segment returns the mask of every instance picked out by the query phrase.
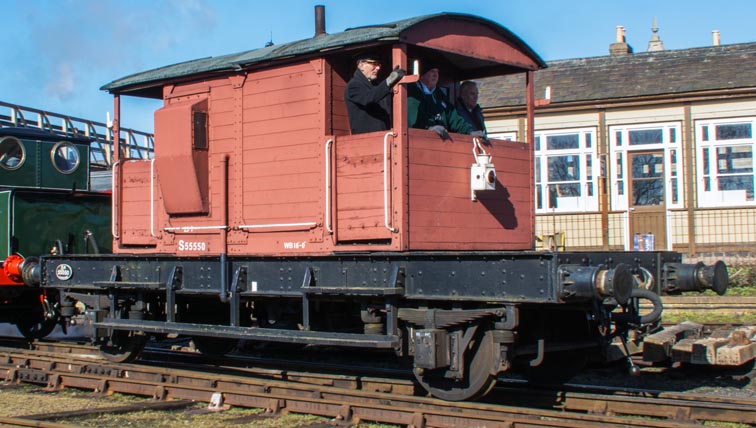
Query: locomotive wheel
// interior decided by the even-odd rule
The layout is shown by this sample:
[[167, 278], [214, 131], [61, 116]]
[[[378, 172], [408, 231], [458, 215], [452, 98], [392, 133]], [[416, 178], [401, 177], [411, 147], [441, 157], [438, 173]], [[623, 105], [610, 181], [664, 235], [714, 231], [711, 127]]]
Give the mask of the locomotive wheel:
[[496, 382], [496, 377], [491, 374], [494, 359], [493, 352], [493, 341], [491, 335], [484, 332], [473, 340], [465, 353], [464, 372], [464, 378], [457, 380], [444, 377], [445, 369], [431, 370], [426, 370], [421, 374], [415, 373], [416, 380], [433, 396], [448, 401], [460, 401], [475, 400], [487, 394], [492, 389]]
[[40, 339], [49, 335], [54, 329], [58, 321], [56, 318], [45, 318], [36, 322], [32, 321], [19, 321], [16, 326], [19, 332], [27, 339]]
[[107, 343], [100, 345], [100, 354], [109, 361], [116, 363], [123, 363], [133, 361], [143, 349], [148, 339], [148, 335], [136, 333], [132, 331], [114, 330], [107, 342]]
[[204, 336], [193, 336], [192, 339], [195, 348], [204, 355], [215, 356], [223, 356], [234, 350], [237, 345], [238, 341], [233, 339], [208, 337]]
[[40, 339], [50, 335], [60, 320], [60, 314], [56, 305], [52, 304], [47, 298], [43, 296], [42, 304], [37, 303], [40, 297], [39, 294], [34, 293], [30, 294], [28, 292], [22, 300], [31, 299], [34, 303], [28, 302], [34, 308], [26, 314], [28, 318], [19, 320], [16, 324], [18, 330], [26, 339]]

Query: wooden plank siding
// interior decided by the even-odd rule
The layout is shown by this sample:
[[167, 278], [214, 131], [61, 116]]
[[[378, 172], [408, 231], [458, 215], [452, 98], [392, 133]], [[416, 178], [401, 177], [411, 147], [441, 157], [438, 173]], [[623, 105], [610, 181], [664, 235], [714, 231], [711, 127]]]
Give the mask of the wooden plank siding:
[[[204, 254], [257, 255], [319, 255], [342, 251], [475, 250], [520, 250], [532, 248], [534, 229], [531, 213], [533, 202], [532, 162], [527, 144], [496, 141], [486, 148], [492, 155], [498, 178], [495, 191], [479, 193], [477, 202], [470, 199], [470, 167], [474, 162], [472, 138], [454, 133], [453, 140], [443, 141], [431, 131], [411, 129], [389, 140], [388, 207], [384, 201], [384, 131], [351, 136], [343, 98], [345, 83], [343, 66], [339, 73], [318, 61], [308, 61], [238, 76], [223, 77], [177, 88], [175, 101], [167, 95], [166, 105], [186, 99], [199, 89], [208, 102], [208, 212], [169, 216], [164, 209], [158, 172], [155, 184], [155, 240], [150, 233], [150, 162], [127, 163], [128, 176], [123, 182], [123, 201], [130, 208], [122, 215], [123, 245], [129, 246], [129, 251], [199, 255], [195, 252], [178, 251], [180, 241], [203, 244]], [[330, 221], [334, 234], [326, 233], [325, 144], [332, 137], [330, 156]], [[174, 138], [156, 136], [156, 144], [191, 144], [190, 137]], [[385, 210], [389, 212], [390, 231], [386, 226]], [[224, 158], [228, 157], [228, 170], [224, 170]], [[222, 240], [227, 232], [227, 246]], [[165, 230], [184, 227], [188, 230]]]
[[150, 188], [152, 181], [150, 176], [151, 168], [151, 161], [147, 160], [127, 161], [120, 166], [121, 176], [124, 178], [119, 189], [121, 195], [113, 195], [120, 200], [121, 207], [128, 207], [128, 210], [119, 210], [118, 221], [120, 225], [122, 245], [133, 246], [155, 245], [157, 241], [151, 236], [150, 225]]
[[338, 242], [371, 241], [387, 240], [391, 238], [391, 233], [385, 226], [384, 214], [383, 155], [383, 139], [385, 131], [337, 138], [335, 146], [336, 170], [336, 213], [337, 236]]
[[267, 225], [282, 225], [298, 223], [314, 223], [321, 229], [324, 213], [323, 188], [323, 105], [324, 100], [322, 75], [309, 61], [249, 75], [243, 89], [244, 104], [242, 133], [243, 137], [242, 157], [243, 175], [239, 188], [244, 192], [241, 225], [266, 226], [258, 229], [245, 229], [255, 235], [245, 248], [236, 249], [237, 252], [254, 253], [263, 252], [267, 253], [283, 251], [281, 239], [303, 242], [320, 241], [311, 232], [314, 226], [291, 227], [282, 226], [267, 230]]
[[[180, 242], [205, 242], [206, 252], [219, 253], [224, 251], [224, 247], [220, 227], [224, 226], [224, 214], [225, 210], [223, 190], [225, 185], [226, 175], [223, 166], [223, 160], [226, 155], [233, 159], [235, 152], [235, 130], [238, 105], [235, 101], [236, 91], [229, 79], [225, 77], [199, 83], [191, 83], [177, 86], [179, 93], [190, 94], [206, 86], [207, 90], [202, 94], [207, 100], [207, 115], [208, 148], [206, 153], [207, 167], [198, 179], [208, 181], [208, 212], [194, 215], [172, 216], [165, 214], [162, 203], [163, 197], [156, 186], [155, 215], [155, 232], [159, 239], [156, 249], [142, 248], [141, 252], [161, 252], [187, 254], [178, 250]], [[191, 137], [181, 140], [170, 140], [170, 144], [183, 145], [192, 145]], [[167, 96], [166, 105], [182, 100]], [[156, 136], [156, 146], [168, 143]], [[233, 180], [233, 170], [229, 168], [229, 181]], [[198, 155], [205, 151], [193, 149], [194, 155]], [[193, 250], [187, 252], [195, 255], [203, 252]], [[160, 181], [159, 173], [155, 180]], [[160, 155], [156, 149], [156, 157]]]
[[471, 201], [470, 184], [470, 167], [475, 161], [472, 151], [472, 139], [468, 136], [452, 134], [452, 140], [442, 141], [434, 134], [427, 131], [411, 130], [409, 150], [409, 203], [410, 249], [439, 250], [485, 249], [490, 250], [518, 250], [532, 248], [533, 226], [530, 220], [533, 201], [533, 190], [529, 175], [529, 147], [522, 143], [495, 141], [485, 149], [494, 156], [492, 160], [497, 173], [496, 191], [478, 192], [478, 202]]
[[[496, 191], [478, 193], [478, 203], [470, 199], [470, 167], [474, 162], [472, 151], [472, 140], [469, 136], [455, 135], [453, 141], [441, 141], [435, 133], [419, 130], [410, 130], [408, 175], [391, 167], [389, 174], [396, 181], [408, 183], [409, 193], [408, 208], [394, 207], [395, 194], [390, 196], [389, 207], [395, 216], [408, 211], [409, 218], [408, 227], [398, 233], [408, 235], [409, 250], [515, 249], [519, 250], [532, 248], [533, 230], [530, 213], [533, 201], [533, 189], [529, 174], [529, 147], [522, 143], [496, 141], [487, 150], [492, 153], [498, 176]], [[338, 242], [380, 241], [390, 239], [393, 234], [385, 227], [383, 181], [383, 132], [340, 137], [336, 141], [336, 221]], [[391, 218], [391, 224], [400, 224], [400, 218]], [[394, 181], [393, 189], [405, 187]], [[393, 150], [390, 156], [397, 157]]]

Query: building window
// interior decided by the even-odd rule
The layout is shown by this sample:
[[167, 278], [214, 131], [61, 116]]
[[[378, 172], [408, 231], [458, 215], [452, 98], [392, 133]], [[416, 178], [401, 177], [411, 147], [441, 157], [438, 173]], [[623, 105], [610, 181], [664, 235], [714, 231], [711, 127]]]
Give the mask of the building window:
[[509, 141], [517, 141], [517, 133], [515, 132], [497, 132], [495, 133], [488, 133], [487, 136], [489, 138], [502, 140]]
[[[680, 133], [680, 123], [670, 123], [617, 126], [610, 127], [610, 154], [614, 170], [610, 172], [611, 184], [611, 205], [613, 210], [627, 210], [631, 201], [635, 204], [642, 202], [650, 203], [652, 201], [640, 201], [638, 192], [643, 189], [650, 190], [649, 186], [654, 185], [654, 205], [663, 205], [668, 208], [679, 208], [683, 207], [680, 157], [677, 137]], [[654, 170], [646, 172], [643, 168], [650, 168]], [[642, 152], [646, 154], [638, 157], [638, 152]], [[650, 175], [652, 171], [654, 175], [652, 181]], [[651, 181], [645, 183], [646, 178]], [[637, 187], [643, 185], [647, 187]], [[632, 193], [627, 189], [632, 189]]]
[[712, 121], [700, 121], [696, 123], [697, 153], [698, 159], [697, 174], [701, 184], [698, 188], [699, 203], [700, 207], [740, 206], [756, 205], [756, 201], [754, 197], [754, 171], [756, 166], [753, 155], [755, 142], [754, 135], [754, 127], [756, 123], [756, 118], [748, 118]]
[[632, 146], [644, 145], [657, 144], [662, 144], [663, 142], [662, 135], [663, 137], [663, 129], [659, 128], [654, 129], [648, 129], [628, 130], [629, 140], [629, 144]]
[[598, 207], [596, 186], [593, 165], [598, 165], [597, 155], [592, 143], [595, 139], [595, 128], [586, 128], [573, 130], [560, 130], [537, 132], [535, 138], [535, 188], [536, 212], [542, 213], [559, 212], [597, 211]]

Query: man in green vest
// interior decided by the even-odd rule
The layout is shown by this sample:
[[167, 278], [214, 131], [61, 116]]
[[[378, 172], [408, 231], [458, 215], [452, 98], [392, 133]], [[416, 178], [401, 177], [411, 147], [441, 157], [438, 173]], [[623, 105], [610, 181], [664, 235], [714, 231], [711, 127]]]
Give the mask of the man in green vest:
[[446, 94], [437, 86], [440, 76], [438, 67], [430, 61], [422, 61], [421, 66], [421, 75], [418, 82], [408, 85], [408, 119], [410, 127], [431, 130], [437, 133], [443, 139], [449, 139], [448, 132], [467, 134], [480, 137], [484, 136], [483, 131], [474, 131], [471, 125], [458, 114], [454, 105], [449, 100]]

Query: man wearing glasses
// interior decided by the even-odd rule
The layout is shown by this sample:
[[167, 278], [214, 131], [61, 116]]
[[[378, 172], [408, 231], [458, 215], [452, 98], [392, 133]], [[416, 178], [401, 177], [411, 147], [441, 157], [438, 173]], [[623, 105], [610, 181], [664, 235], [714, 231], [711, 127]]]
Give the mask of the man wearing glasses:
[[381, 59], [374, 55], [361, 55], [356, 62], [357, 68], [352, 78], [348, 83], [345, 90], [345, 100], [352, 134], [355, 134], [387, 130], [391, 128], [391, 95], [393, 87], [407, 72], [397, 66], [384, 81], [378, 82], [378, 75], [382, 66]]

